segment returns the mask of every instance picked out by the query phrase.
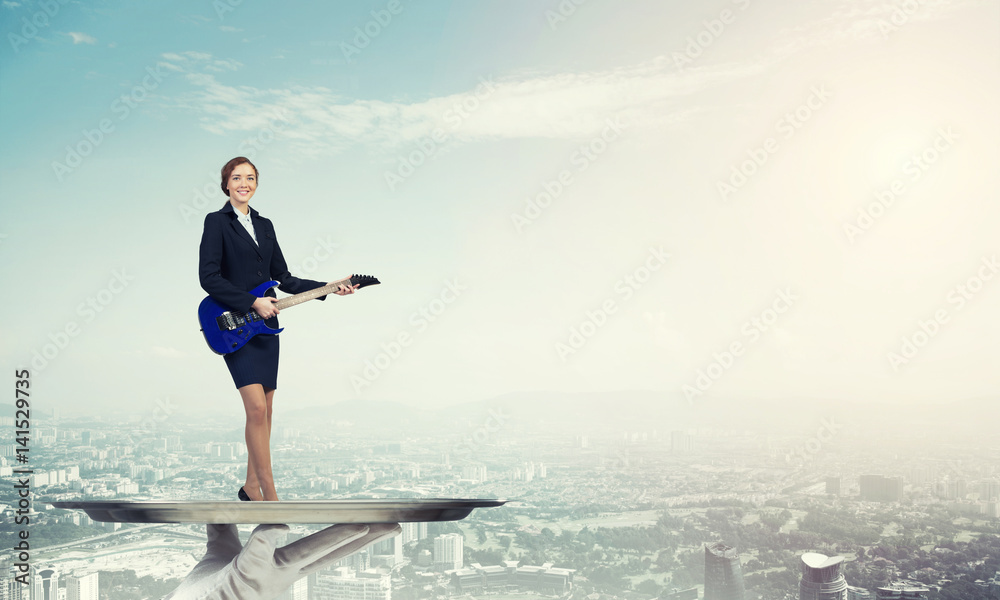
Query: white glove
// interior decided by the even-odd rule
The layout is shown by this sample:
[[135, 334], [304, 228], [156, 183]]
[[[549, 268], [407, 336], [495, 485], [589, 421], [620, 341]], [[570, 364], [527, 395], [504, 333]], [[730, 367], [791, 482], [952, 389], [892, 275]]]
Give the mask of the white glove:
[[359, 551], [371, 544], [399, 534], [402, 530], [397, 523], [385, 524], [344, 524], [334, 525], [283, 547], [277, 547], [278, 543], [283, 542], [289, 529], [287, 525], [259, 525], [253, 530], [245, 547], [240, 544], [236, 525], [206, 525], [208, 535], [207, 552], [179, 587], [166, 596], [163, 600], [272, 600], [289, 588], [295, 581]]

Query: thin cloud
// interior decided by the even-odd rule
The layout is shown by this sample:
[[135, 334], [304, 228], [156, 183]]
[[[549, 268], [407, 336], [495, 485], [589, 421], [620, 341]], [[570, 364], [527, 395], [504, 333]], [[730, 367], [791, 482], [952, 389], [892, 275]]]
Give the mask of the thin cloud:
[[859, 40], [871, 42], [884, 41], [911, 24], [943, 18], [955, 11], [969, 7], [989, 4], [991, 0], [921, 0], [917, 2], [870, 0], [851, 0], [837, 4], [832, 4], [833, 8], [827, 17], [780, 31], [781, 40], [775, 44], [774, 50], [782, 54], [793, 54], [809, 47], [826, 45], [847, 40]]
[[[243, 65], [196, 52], [162, 55], [183, 70], [194, 90], [173, 100], [173, 106], [198, 115], [202, 128], [215, 134], [254, 133], [273, 128], [299, 152], [311, 156], [355, 147], [359, 144], [392, 147], [409, 145], [443, 131], [451, 140], [468, 141], [511, 138], [550, 138], [583, 139], [602, 131], [609, 118], [618, 118], [645, 128], [671, 126], [709, 108], [683, 103], [682, 98], [719, 85], [755, 76], [808, 47], [885, 39], [887, 23], [898, 26], [903, 3], [886, 3], [879, 0], [856, 0], [832, 4], [825, 17], [782, 30], [764, 54], [735, 63], [701, 63], [679, 70], [673, 57], [663, 56], [634, 65], [582, 73], [523, 73], [494, 76], [487, 74], [462, 92], [411, 102], [351, 99], [321, 86], [296, 86], [280, 90], [227, 84], [224, 72], [237, 70]], [[942, 17], [960, 8], [981, 4], [987, 0], [922, 0], [902, 24]]]
[[175, 100], [175, 107], [199, 114], [203, 129], [222, 135], [263, 130], [280, 121], [281, 136], [309, 154], [345, 149], [360, 143], [387, 146], [410, 144], [439, 130], [460, 141], [512, 138], [586, 138], [602, 131], [610, 118], [650, 126], [667, 125], [689, 118], [692, 108], [679, 109], [675, 100], [713, 85], [759, 73], [767, 66], [762, 63], [707, 66], [678, 72], [671, 59], [663, 57], [632, 66], [594, 72], [563, 74], [525, 74], [500, 77], [484, 76], [461, 92], [410, 103], [346, 98], [325, 87], [297, 86], [284, 89], [262, 89], [250, 86], [233, 86], [219, 80], [214, 72], [235, 66], [200, 53], [163, 54], [163, 58], [186, 72], [186, 78], [195, 90]]
[[74, 44], [86, 43], [87, 44], [94, 44], [98, 41], [93, 37], [84, 33], [76, 32], [69, 32], [68, 34], [72, 39]]

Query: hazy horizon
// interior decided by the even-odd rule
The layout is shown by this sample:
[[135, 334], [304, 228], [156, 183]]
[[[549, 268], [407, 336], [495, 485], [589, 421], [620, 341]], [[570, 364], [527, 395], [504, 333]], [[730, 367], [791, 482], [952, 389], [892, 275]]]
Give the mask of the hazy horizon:
[[261, 171], [251, 206], [272, 221], [292, 274], [328, 282], [355, 273], [376, 275], [382, 285], [284, 310], [278, 410], [357, 398], [440, 408], [514, 393], [649, 390], [702, 402], [713, 397], [835, 399], [904, 404], [993, 397], [1000, 388], [996, 222], [1000, 121], [999, 7], [983, 0], [942, 0], [916, 5], [812, 1], [779, 6], [742, 0], [686, 5], [641, 0], [627, 5], [586, 3], [563, 15], [560, 2], [504, 4], [472, 3], [331, 5], [320, 3], [281, 9], [249, 3], [155, 2], [120, 10], [108, 3], [60, 4], [33, 34], [22, 25], [45, 8], [35, 1], [3, 3], [5, 43], [0, 59], [0, 194], [0, 254], [15, 309], [0, 351], [7, 369], [31, 367], [37, 406], [72, 412], [142, 410], [167, 398], [185, 412], [207, 406], [243, 411], [224, 362], [207, 348], [196, 323], [198, 246], [204, 215], [225, 205], [216, 174], [229, 157], [247, 155]]

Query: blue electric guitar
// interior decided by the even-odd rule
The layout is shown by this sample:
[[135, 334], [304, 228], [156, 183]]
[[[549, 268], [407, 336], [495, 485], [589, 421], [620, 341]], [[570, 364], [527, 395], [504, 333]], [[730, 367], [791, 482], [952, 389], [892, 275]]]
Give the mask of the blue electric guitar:
[[[265, 324], [265, 320], [252, 309], [246, 312], [234, 311], [217, 302], [209, 296], [203, 299], [198, 310], [198, 316], [202, 331], [210, 348], [217, 354], [226, 354], [234, 352], [242, 347], [255, 335], [263, 333], [268, 334], [276, 334], [281, 332], [284, 328], [274, 329]], [[351, 277], [331, 284], [279, 300], [273, 304], [279, 311], [284, 309], [337, 291], [341, 285], [349, 287], [358, 286], [363, 287], [381, 283], [377, 278], [365, 275], [352, 275]], [[279, 281], [270, 281], [264, 283], [249, 292], [261, 298], [269, 288], [279, 285]]]

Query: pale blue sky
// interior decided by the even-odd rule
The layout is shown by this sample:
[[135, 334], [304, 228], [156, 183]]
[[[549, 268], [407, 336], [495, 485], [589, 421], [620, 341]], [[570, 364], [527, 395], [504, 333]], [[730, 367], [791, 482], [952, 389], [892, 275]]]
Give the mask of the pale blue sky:
[[[224, 363], [204, 346], [194, 316], [198, 302], [197, 249], [203, 216], [224, 204], [216, 173], [229, 158], [246, 153], [262, 172], [253, 207], [273, 220], [285, 255], [301, 276], [327, 280], [358, 272], [379, 276], [383, 286], [284, 311], [279, 397], [294, 406], [366, 397], [437, 406], [525, 390], [574, 391], [636, 389], [728, 395], [942, 401], [997, 393], [1000, 279], [986, 266], [997, 252], [1000, 67], [1000, 7], [975, 1], [868, 2], [586, 2], [561, 19], [558, 1], [349, 3], [75, 2], [44, 4], [7, 0], [2, 5], [4, 45], [0, 53], [0, 247], [11, 303], [0, 355], [7, 366], [26, 365], [68, 326], [79, 333], [35, 374], [40, 396], [69, 412], [91, 406], [141, 411], [163, 397], [182, 407], [240, 408]], [[903, 365], [892, 360], [937, 312], [942, 323]], [[403, 333], [413, 341], [367, 380], [365, 366]], [[85, 307], [123, 270], [131, 279], [99, 314]], [[895, 183], [898, 191], [885, 211], [859, 218], [859, 213]], [[566, 352], [582, 323], [599, 322], [582, 347]], [[558, 190], [550, 206], [533, 213], [525, 204], [547, 190]], [[982, 286], [960, 303], [955, 288], [979, 274]], [[438, 300], [456, 279], [465, 289], [452, 303]], [[345, 49], [365, 27], [374, 34], [363, 48]], [[418, 311], [443, 307], [443, 313], [424, 327]], [[781, 314], [766, 309], [782, 306], [777, 289], [795, 298]], [[645, 279], [628, 295], [621, 286], [632, 275]], [[764, 332], [746, 322], [775, 316]], [[741, 353], [730, 364], [724, 353], [736, 342]], [[67, 146], [87, 153], [76, 163]]]

